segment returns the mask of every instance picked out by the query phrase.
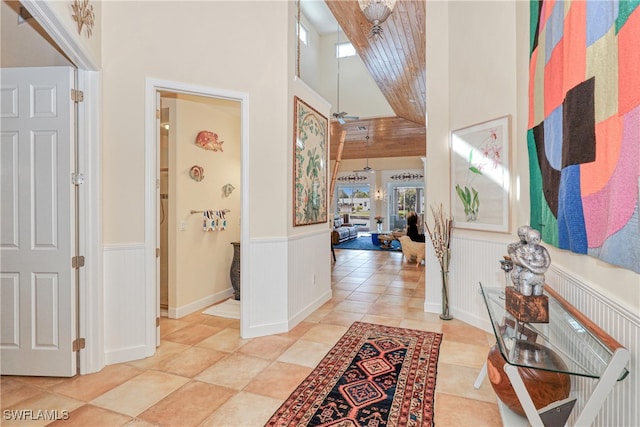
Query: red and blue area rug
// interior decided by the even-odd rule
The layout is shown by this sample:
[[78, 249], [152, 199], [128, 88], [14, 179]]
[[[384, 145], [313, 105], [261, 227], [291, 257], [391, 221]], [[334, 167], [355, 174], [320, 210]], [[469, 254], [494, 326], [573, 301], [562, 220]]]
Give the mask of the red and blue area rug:
[[342, 427], [361, 426], [433, 426], [434, 398], [438, 355], [442, 334], [438, 333], [358, 322], [355, 322], [313, 371], [297, 388], [269, 420], [265, 426], [338, 426]]

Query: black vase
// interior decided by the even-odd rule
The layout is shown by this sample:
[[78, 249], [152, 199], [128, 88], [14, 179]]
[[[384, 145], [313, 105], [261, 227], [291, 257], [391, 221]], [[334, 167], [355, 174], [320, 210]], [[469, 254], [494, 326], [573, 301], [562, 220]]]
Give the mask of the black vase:
[[240, 300], [240, 242], [230, 242], [233, 246], [233, 257], [230, 270], [230, 278], [231, 282], [234, 292], [234, 300]]

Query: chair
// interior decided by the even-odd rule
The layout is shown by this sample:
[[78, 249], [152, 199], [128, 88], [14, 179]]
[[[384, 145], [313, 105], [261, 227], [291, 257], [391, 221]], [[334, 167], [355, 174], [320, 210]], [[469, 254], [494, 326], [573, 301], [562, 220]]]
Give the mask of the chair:
[[407, 235], [399, 237], [398, 239], [401, 245], [401, 249], [405, 258], [406, 258], [407, 262], [413, 262], [413, 260], [416, 260], [416, 265], [420, 265], [425, 259], [425, 242], [416, 242], [412, 241]]

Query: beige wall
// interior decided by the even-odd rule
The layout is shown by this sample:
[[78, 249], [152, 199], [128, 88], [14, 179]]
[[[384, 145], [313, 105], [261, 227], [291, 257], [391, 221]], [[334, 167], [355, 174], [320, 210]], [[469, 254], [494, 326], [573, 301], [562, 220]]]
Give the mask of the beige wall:
[[283, 235], [290, 220], [289, 207], [286, 202], [289, 189], [287, 120], [289, 104], [288, 94], [287, 25], [264, 25], [267, 15], [274, 22], [287, 23], [288, 6], [286, 2], [129, 2], [103, 2], [102, 7], [104, 27], [109, 29], [103, 36], [103, 126], [104, 240], [106, 244], [115, 243], [142, 242], [144, 238], [144, 170], [144, 94], [146, 77], [249, 93], [249, 173], [256, 178], [251, 180], [251, 188], [247, 188], [252, 209], [258, 212], [270, 212], [270, 215], [251, 215], [249, 224], [252, 236], [266, 236]]
[[8, 1], [2, 0], [0, 4], [0, 37], [2, 44], [0, 51], [0, 63], [2, 67], [24, 67], [47, 66], [71, 66], [69, 60], [58, 50], [54, 47], [50, 38], [38, 23], [34, 19], [30, 19], [26, 22], [18, 23], [18, 12], [20, 5], [18, 1]]
[[46, 6], [57, 16], [59, 21], [70, 34], [77, 35], [76, 41], [92, 59], [95, 65], [99, 67], [101, 63], [102, 51], [101, 53], [102, 43], [102, 7], [105, 2], [99, 1], [91, 1], [90, 4], [93, 8], [94, 16], [94, 24], [92, 30], [92, 35], [89, 37], [86, 32], [86, 27], [83, 27], [80, 35], [76, 23], [72, 17], [73, 11], [71, 7], [72, 1], [47, 1]]
[[[17, 12], [19, 8], [19, 2], [3, 0], [0, 10], [2, 14], [2, 60], [3, 66], [26, 66], [65, 65], [69, 63], [60, 49], [52, 49], [49, 43], [55, 44], [55, 40], [61, 41], [63, 37], [59, 33], [66, 33], [71, 35], [64, 40], [67, 44], [63, 47], [68, 51], [71, 63], [80, 56], [76, 56], [81, 49], [84, 55], [81, 61], [89, 61], [83, 65], [93, 69], [100, 69], [102, 38], [102, 2], [98, 1], [89, 2], [93, 6], [94, 18], [91, 37], [87, 35], [85, 25], [79, 35], [76, 22], [72, 18], [73, 12], [70, 1], [50, 1], [24, 0], [22, 3], [27, 10], [43, 20], [39, 23], [30, 18], [26, 23], [17, 24]], [[50, 19], [55, 19], [57, 24], [52, 38], [46, 32], [53, 29]], [[20, 57], [20, 63], [13, 62]]]
[[449, 42], [449, 7], [447, 2], [429, 2], [426, 6], [426, 61], [427, 79], [426, 83], [427, 99], [427, 131], [426, 180], [427, 207], [434, 203], [442, 203], [448, 210], [449, 204], [449, 129], [450, 111], [449, 89], [450, 85], [449, 68], [449, 57], [450, 53]]
[[[301, 21], [302, 23], [308, 31], [308, 43], [306, 44], [300, 42], [299, 64], [300, 68], [298, 77], [308, 85], [313, 88], [318, 88], [320, 83], [320, 74], [317, 72], [321, 65], [320, 50], [320, 36], [311, 25], [305, 17], [301, 14]], [[296, 11], [296, 20], [297, 18], [297, 9]], [[296, 52], [298, 46], [296, 44]]]
[[[339, 70], [340, 82], [340, 110], [361, 118], [395, 116], [395, 114], [366, 68], [359, 56], [340, 58]], [[335, 46], [338, 41], [336, 33], [320, 36], [320, 54], [321, 58], [319, 71], [320, 75], [319, 86], [315, 89], [332, 104], [332, 113], [338, 110], [338, 62], [335, 56]], [[345, 35], [341, 33], [340, 42], [348, 41]]]
[[[489, 240], [509, 242], [515, 240], [515, 229], [520, 225], [529, 224], [529, 193], [528, 156], [526, 147], [529, 28], [528, 2], [456, 1], [456, 2], [427, 2], [427, 112], [428, 116], [427, 137], [427, 202], [450, 204], [449, 187], [441, 184], [449, 181], [449, 163], [448, 140], [450, 130], [506, 115], [512, 116], [512, 172], [511, 226], [509, 234], [456, 230], [457, 234]], [[611, 266], [591, 257], [555, 249], [548, 246], [553, 264], [586, 283], [599, 293], [606, 295], [636, 313], [640, 309], [640, 275], [627, 270]]]
[[[510, 150], [512, 166], [511, 188], [517, 190], [514, 186], [517, 181], [528, 183], [528, 167], [522, 167], [516, 162], [527, 157], [526, 140], [526, 129], [523, 133], [518, 127], [519, 109], [516, 89], [518, 82], [517, 62], [516, 27], [515, 2], [506, 2], [464, 1], [462, 2], [449, 2], [450, 25], [449, 40], [449, 77], [450, 81], [449, 94], [449, 131], [507, 115], [511, 115], [511, 143]], [[511, 222], [510, 233], [506, 236], [494, 233], [484, 233], [487, 239], [502, 238], [513, 240], [512, 235], [519, 225], [528, 222], [528, 200], [511, 198]], [[491, 17], [490, 25], [477, 14], [484, 14]], [[524, 205], [525, 209], [517, 212], [515, 207]], [[526, 212], [527, 217], [518, 217]]]

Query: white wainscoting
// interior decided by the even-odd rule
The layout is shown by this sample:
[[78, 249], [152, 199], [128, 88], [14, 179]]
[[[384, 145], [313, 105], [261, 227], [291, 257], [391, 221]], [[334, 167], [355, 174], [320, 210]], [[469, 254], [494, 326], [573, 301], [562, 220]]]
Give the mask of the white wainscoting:
[[[242, 312], [241, 333], [243, 338], [249, 338], [285, 332], [287, 331], [287, 256], [287, 239], [283, 237], [276, 237], [272, 238], [252, 238], [247, 252], [243, 249], [243, 254], [241, 266], [243, 273], [241, 287], [241, 308]], [[250, 282], [251, 286], [247, 286]]]
[[148, 305], [147, 296], [145, 290], [145, 272], [144, 243], [121, 245], [105, 245], [104, 251], [105, 331], [105, 361], [106, 365], [139, 359], [150, 356], [146, 330], [147, 320], [151, 314], [146, 312]]
[[330, 299], [332, 295], [331, 284], [331, 267], [332, 257], [331, 253], [330, 230], [326, 229], [303, 235], [295, 236], [289, 240], [288, 274], [289, 280], [288, 303], [288, 310], [289, 330]]
[[286, 332], [331, 298], [331, 256], [330, 233], [328, 228], [287, 238], [259, 238], [251, 240], [250, 261], [246, 266], [247, 283], [252, 283], [251, 292], [243, 285], [241, 294], [242, 310], [249, 310], [246, 318], [246, 325], [242, 325], [242, 337], [248, 338]]
[[[636, 399], [640, 392], [640, 317], [611, 300], [599, 294], [586, 284], [553, 264], [546, 274], [546, 282], [579, 310], [629, 350], [632, 357], [628, 369], [631, 373], [616, 385], [597, 416], [594, 426], [640, 426], [640, 410]], [[505, 282], [504, 275], [499, 263], [506, 251], [506, 242], [454, 237], [452, 241], [452, 255], [450, 279], [450, 301], [452, 314], [459, 319], [490, 332], [491, 328], [485, 306], [479, 291], [479, 282], [487, 286], [503, 286]], [[427, 296], [425, 302], [425, 311], [440, 312], [440, 278], [438, 265], [432, 257], [427, 264]], [[572, 393], [579, 397], [573, 417], [582, 409], [585, 399], [596, 384], [596, 380], [572, 376]]]
[[[262, 238], [252, 239], [247, 258], [243, 258], [242, 272], [241, 309], [244, 316], [241, 325], [243, 338], [248, 338], [286, 332], [331, 298], [331, 268], [330, 233], [327, 229], [288, 238]], [[104, 247], [105, 329], [105, 364], [111, 364], [148, 357], [150, 349], [155, 349], [155, 344], [147, 342], [150, 337], [145, 328], [151, 315], [155, 319], [155, 313], [147, 313], [149, 305], [148, 296], [145, 291], [144, 244], [109, 245]], [[170, 313], [178, 317], [223, 299], [226, 295], [213, 295], [186, 307], [180, 307], [180, 312]]]
[[[594, 423], [597, 426], [640, 426], [640, 412], [638, 402], [638, 396], [640, 392], [640, 317], [637, 313], [633, 313], [611, 300], [596, 292], [586, 284], [553, 265], [546, 273], [546, 281], [553, 289], [557, 291], [570, 303], [629, 350], [631, 358], [628, 369], [630, 373], [626, 378], [618, 382], [614, 389], [607, 399]], [[591, 379], [576, 377], [572, 377], [572, 390], [583, 398], [578, 400], [576, 413], [583, 407], [584, 397], [589, 395], [597, 383]]]
[[[479, 282], [486, 286], [501, 286], [505, 284], [504, 273], [500, 268], [500, 260], [506, 252], [507, 240], [505, 242], [453, 237], [451, 244], [451, 255], [449, 279], [449, 297], [451, 314], [458, 319], [486, 330], [491, 331], [488, 315], [480, 293]], [[441, 279], [439, 263], [435, 262], [432, 245], [427, 241], [428, 260], [427, 258], [426, 279], [427, 292], [425, 300], [425, 311], [432, 312], [441, 312]]]

